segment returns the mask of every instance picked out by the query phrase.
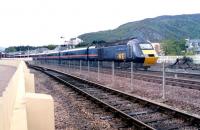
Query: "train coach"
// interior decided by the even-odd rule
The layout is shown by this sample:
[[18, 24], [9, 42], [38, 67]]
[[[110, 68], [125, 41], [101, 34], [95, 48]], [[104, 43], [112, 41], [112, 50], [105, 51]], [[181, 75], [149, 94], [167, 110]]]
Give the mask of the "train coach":
[[58, 61], [65, 60], [84, 60], [97, 61], [97, 60], [102, 61], [106, 61], [127, 62], [133, 62], [145, 68], [147, 68], [151, 66], [152, 65], [156, 64], [158, 57], [156, 53], [156, 52], [151, 44], [142, 40], [136, 39], [137, 38], [133, 38], [131, 39], [123, 40], [115, 42], [109, 43], [105, 43], [102, 45], [100, 44], [96, 46], [90, 46], [82, 48], [77, 48], [60, 51], [43, 54], [39, 54], [33, 58], [36, 60], [60, 60]]

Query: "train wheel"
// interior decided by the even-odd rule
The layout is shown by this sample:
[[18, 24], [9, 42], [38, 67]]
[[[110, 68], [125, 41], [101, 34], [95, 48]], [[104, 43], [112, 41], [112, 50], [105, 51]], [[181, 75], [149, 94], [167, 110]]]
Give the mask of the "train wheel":
[[144, 67], [144, 70], [147, 71], [149, 67]]

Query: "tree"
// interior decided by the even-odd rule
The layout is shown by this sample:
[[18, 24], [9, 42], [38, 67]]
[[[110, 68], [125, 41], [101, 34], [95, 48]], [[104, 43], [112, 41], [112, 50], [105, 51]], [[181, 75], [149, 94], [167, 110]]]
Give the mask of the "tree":
[[184, 55], [185, 49], [185, 40], [181, 39], [182, 40], [165, 40], [161, 42], [161, 45], [166, 56], [167, 55]]
[[5, 49], [5, 52], [8, 52], [6, 53], [11, 52], [16, 52], [17, 51], [15, 47], [9, 47]]
[[78, 48], [81, 47], [85, 47], [89, 44], [85, 42], [82, 42], [80, 43], [74, 47]]
[[52, 50], [56, 48], [57, 46], [58, 45], [49, 44], [51, 45], [47, 45], [46, 48], [49, 48], [47, 49]]

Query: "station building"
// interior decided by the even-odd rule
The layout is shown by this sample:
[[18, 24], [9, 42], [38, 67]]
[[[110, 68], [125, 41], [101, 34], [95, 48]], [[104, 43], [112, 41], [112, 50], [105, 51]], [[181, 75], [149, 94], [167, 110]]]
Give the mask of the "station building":
[[200, 54], [200, 39], [186, 39], [186, 48], [188, 52], [193, 52], [195, 54]]
[[160, 43], [151, 43], [156, 52], [159, 56], [164, 54], [163, 50]]

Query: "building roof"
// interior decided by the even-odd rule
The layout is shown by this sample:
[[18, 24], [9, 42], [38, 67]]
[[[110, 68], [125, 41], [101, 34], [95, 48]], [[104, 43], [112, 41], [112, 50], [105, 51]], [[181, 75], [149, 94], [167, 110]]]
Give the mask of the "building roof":
[[200, 46], [200, 39], [189, 39], [188, 41], [187, 39], [186, 46], [191, 47], [193, 47]]
[[200, 39], [189, 39], [188, 42], [200, 42]]

